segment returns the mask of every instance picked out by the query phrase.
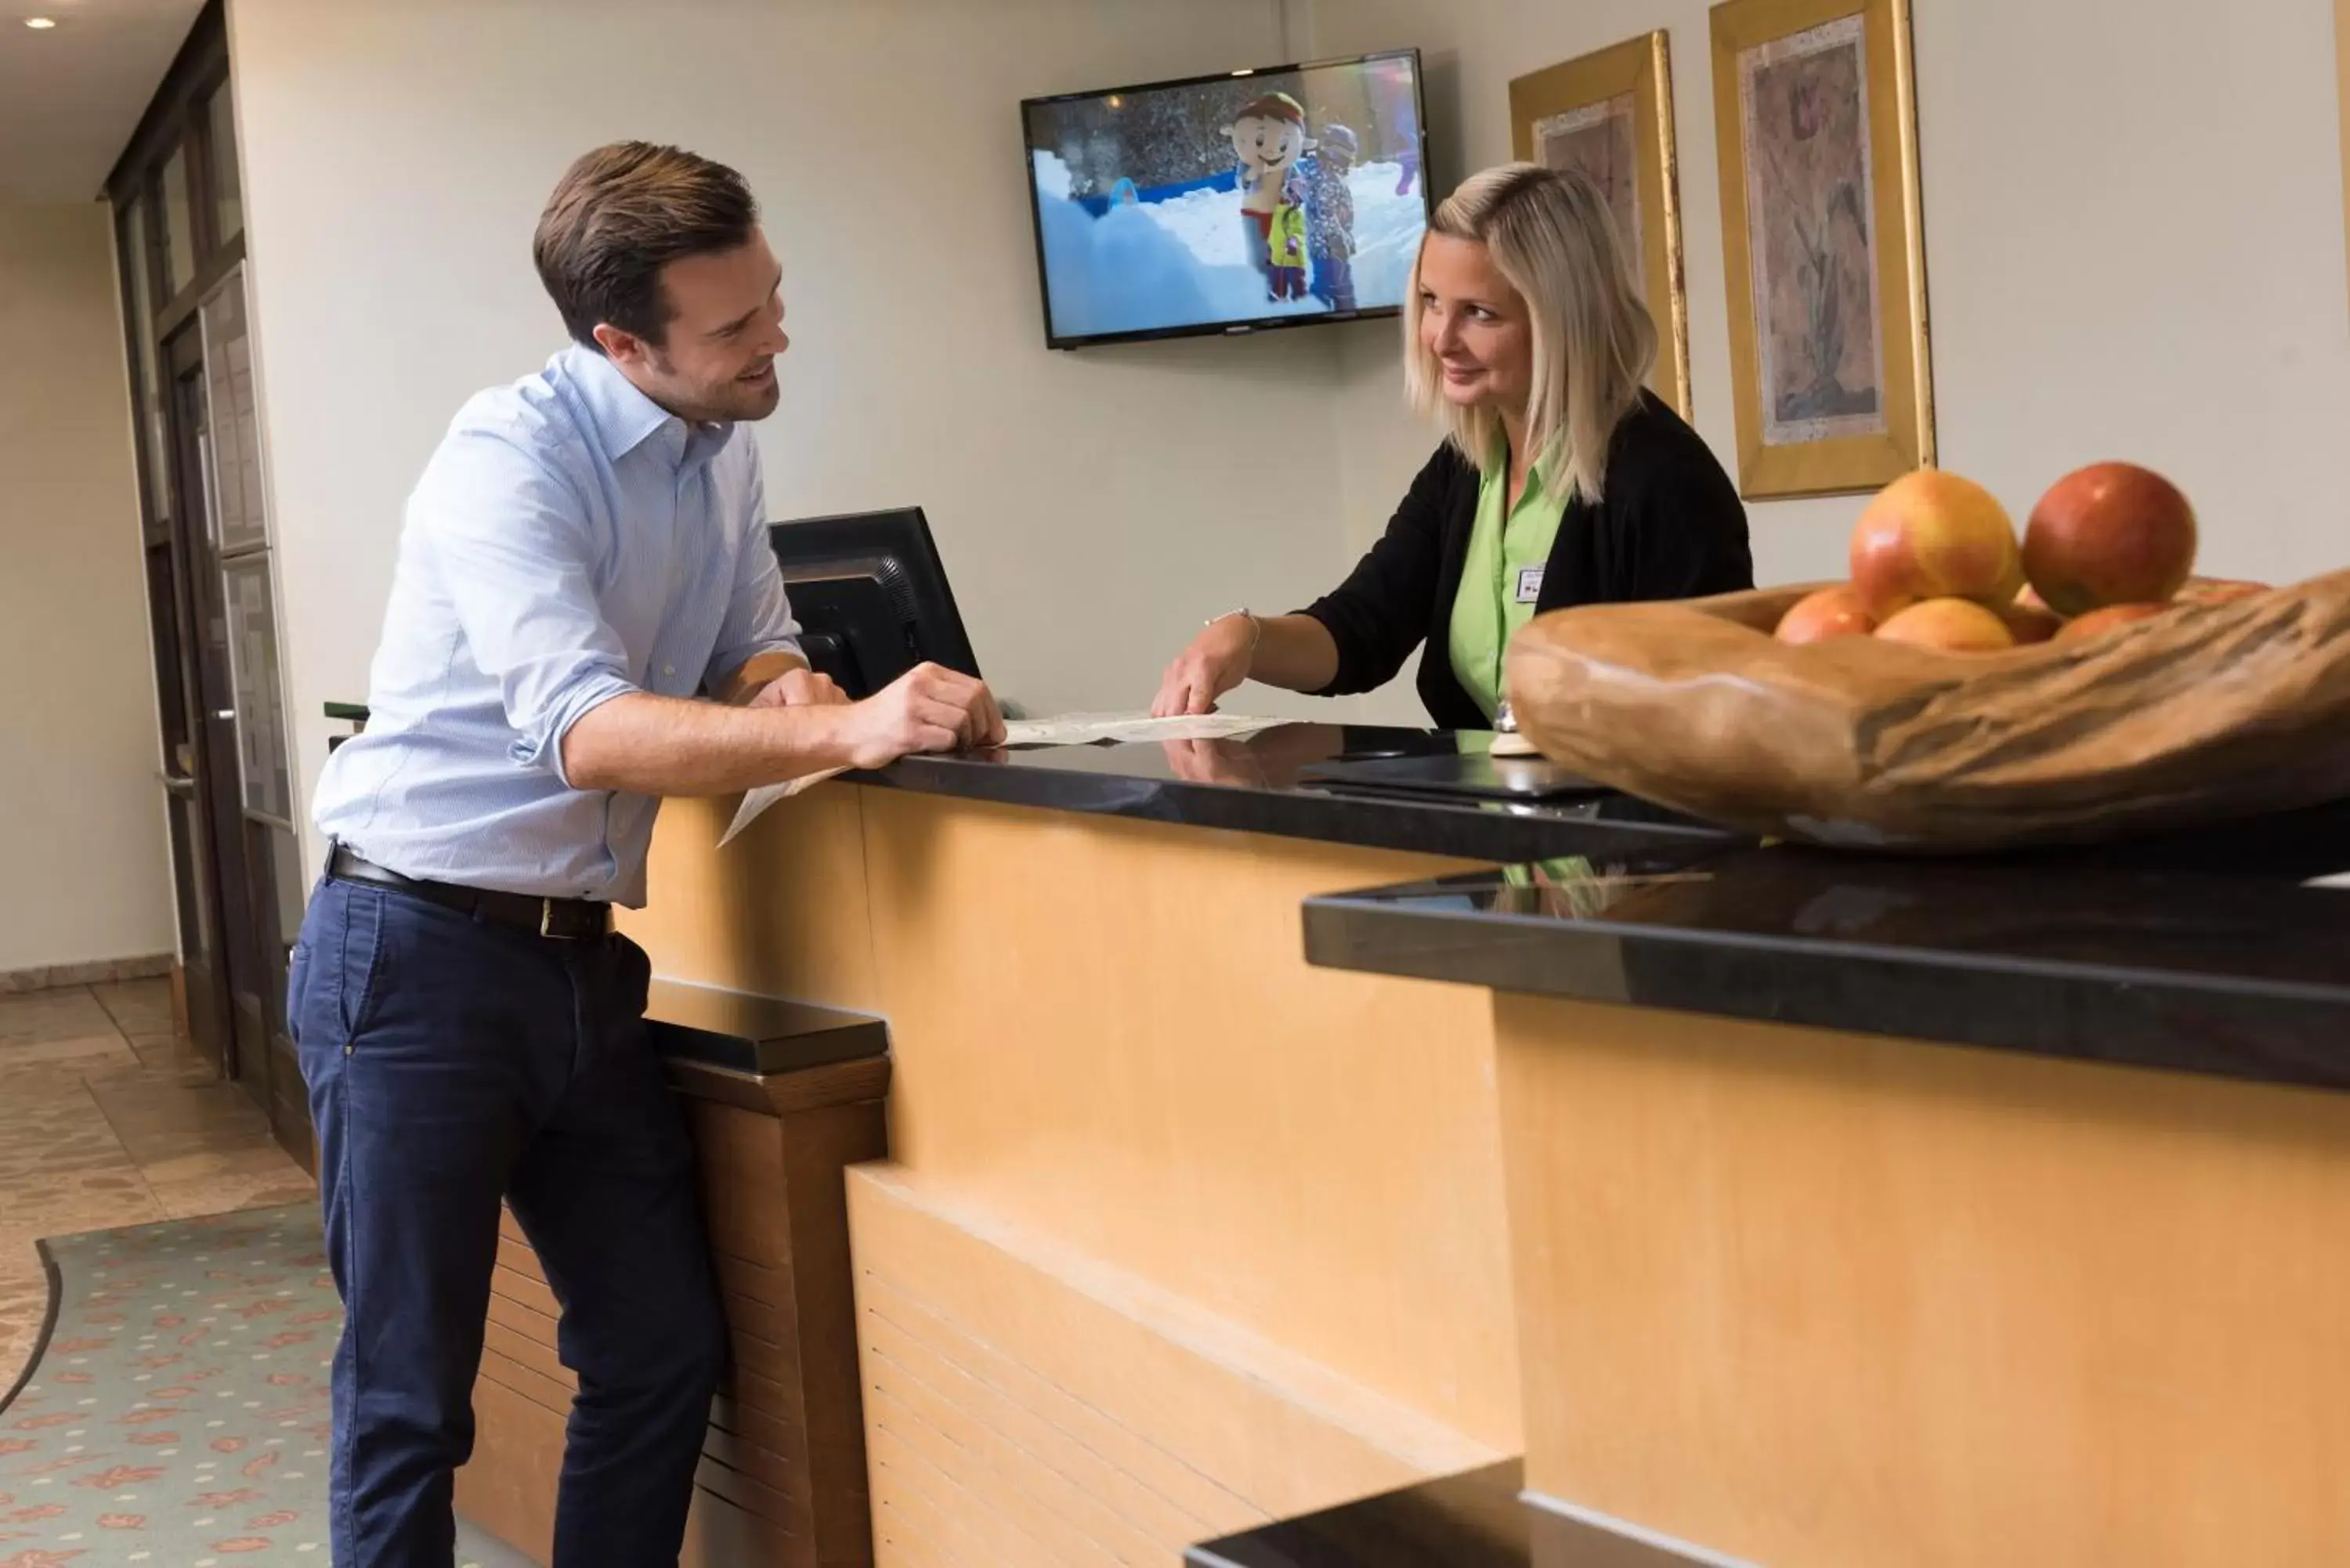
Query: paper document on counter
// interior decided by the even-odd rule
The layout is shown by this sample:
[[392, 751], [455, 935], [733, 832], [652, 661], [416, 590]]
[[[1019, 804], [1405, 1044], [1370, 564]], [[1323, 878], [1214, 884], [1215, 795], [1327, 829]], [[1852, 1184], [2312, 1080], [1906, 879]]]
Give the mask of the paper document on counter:
[[[1006, 723], [1005, 747], [1077, 745], [1099, 742], [1234, 739], [1281, 724], [1288, 721], [1240, 715], [1212, 714], [1154, 718], [1140, 713], [1093, 713], [1066, 715], [1052, 719], [1012, 721]], [[779, 784], [748, 790], [719, 846], [728, 845], [778, 800], [787, 798], [848, 770], [831, 769]]]
[[1155, 718], [1142, 713], [1079, 713], [1047, 719], [1007, 722], [1005, 746], [1010, 747], [1087, 744], [1106, 742], [1129, 742], [1178, 740], [1235, 739], [1287, 722], [1279, 719], [1216, 713]]
[[720, 842], [721, 848], [729, 844], [775, 802], [789, 797], [847, 771], [844, 768], [834, 768], [801, 777], [781, 784], [758, 787], [746, 792], [734, 817]]

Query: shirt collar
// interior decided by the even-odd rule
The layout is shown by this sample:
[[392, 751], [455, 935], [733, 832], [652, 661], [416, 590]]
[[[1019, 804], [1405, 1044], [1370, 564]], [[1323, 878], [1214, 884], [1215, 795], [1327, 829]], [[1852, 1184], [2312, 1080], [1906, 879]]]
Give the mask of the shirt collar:
[[727, 443], [734, 426], [730, 422], [704, 425], [687, 422], [660, 407], [633, 384], [601, 353], [575, 342], [557, 356], [578, 391], [607, 452], [614, 459], [627, 454], [668, 426], [680, 427], [683, 437], [674, 444], [671, 455], [681, 462], [713, 455]]
[[[1545, 460], [1538, 459], [1529, 467], [1525, 494], [1538, 494], [1546, 493], [1545, 481], [1546, 470], [1552, 465]], [[1503, 484], [1506, 485], [1510, 453], [1505, 437], [1497, 435], [1494, 443], [1494, 472]]]

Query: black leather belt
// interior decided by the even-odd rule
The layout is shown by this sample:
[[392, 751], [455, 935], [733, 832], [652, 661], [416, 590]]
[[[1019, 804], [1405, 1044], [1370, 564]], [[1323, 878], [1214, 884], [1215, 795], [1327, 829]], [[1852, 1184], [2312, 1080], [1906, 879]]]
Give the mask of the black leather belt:
[[412, 878], [371, 863], [338, 844], [331, 853], [328, 875], [338, 880], [379, 887], [407, 893], [465, 913], [546, 938], [561, 940], [582, 940], [605, 935], [609, 929], [610, 905], [595, 900], [536, 897]]

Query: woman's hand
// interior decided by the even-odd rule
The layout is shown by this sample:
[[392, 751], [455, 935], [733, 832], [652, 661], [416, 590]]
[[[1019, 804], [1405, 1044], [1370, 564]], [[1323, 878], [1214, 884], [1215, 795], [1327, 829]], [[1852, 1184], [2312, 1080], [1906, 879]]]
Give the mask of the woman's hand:
[[1247, 680], [1260, 635], [1259, 622], [1248, 614], [1234, 613], [1211, 621], [1168, 667], [1151, 710], [1154, 718], [1212, 712], [1218, 699]]
[[1267, 782], [1263, 769], [1255, 763], [1247, 742], [1226, 739], [1222, 740], [1170, 740], [1159, 742], [1171, 772], [1179, 778], [1193, 783], [1263, 787]]

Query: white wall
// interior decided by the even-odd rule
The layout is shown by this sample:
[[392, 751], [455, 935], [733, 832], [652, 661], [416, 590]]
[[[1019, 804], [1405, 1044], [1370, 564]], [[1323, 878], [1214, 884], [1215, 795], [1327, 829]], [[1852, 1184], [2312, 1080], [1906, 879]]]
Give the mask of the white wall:
[[[2350, 565], [2350, 334], [2333, 30], [2329, 8], [2313, 0], [2243, 0], [2222, 12], [2186, 0], [1918, 0], [1915, 23], [1922, 178], [1940, 462], [1988, 483], [2020, 517], [2063, 471], [2108, 456], [2143, 461], [2174, 476], [2199, 505], [2206, 570], [2282, 581]], [[1509, 159], [1509, 79], [1661, 26], [1670, 30], [1697, 426], [1734, 472], [1734, 435], [1706, 0], [1295, 0], [1301, 47], [1321, 57], [1417, 44], [1430, 55], [1430, 122], [1440, 179]], [[1429, 444], [1401, 409], [1394, 343], [1350, 342], [1339, 440], [1344, 505], [1354, 547], [1367, 544]], [[1839, 575], [1858, 497], [1751, 504], [1757, 575], [1764, 583]]]
[[125, 362], [108, 209], [88, 203], [0, 207], [0, 345], [6, 345], [7, 374], [0, 379], [0, 867], [6, 867], [6, 898], [0, 901], [0, 972], [162, 954], [175, 947], [169, 858], [159, 778], [160, 754]]
[[1318, 593], [1346, 556], [1328, 395], [1338, 380], [1338, 331], [1053, 353], [1044, 348], [1017, 104], [1021, 97], [1284, 58], [1281, 9], [1270, 0], [782, 0], [756, 6], [735, 0], [518, 0], [494, 6], [447, 0], [234, 0], [229, 9], [294, 711], [306, 781], [325, 758], [324, 701], [364, 697], [404, 495], [448, 420], [471, 390], [534, 371], [563, 338], [529, 264], [529, 235], [550, 187], [577, 152], [624, 136], [673, 140], [739, 166], [759, 192], [780, 255], [791, 334], [782, 411], [758, 429], [777, 517], [913, 502], [928, 509], [983, 666], [1006, 695], [1037, 711], [1148, 702], [1160, 668], [1207, 616], [1243, 602], [1284, 606]]

